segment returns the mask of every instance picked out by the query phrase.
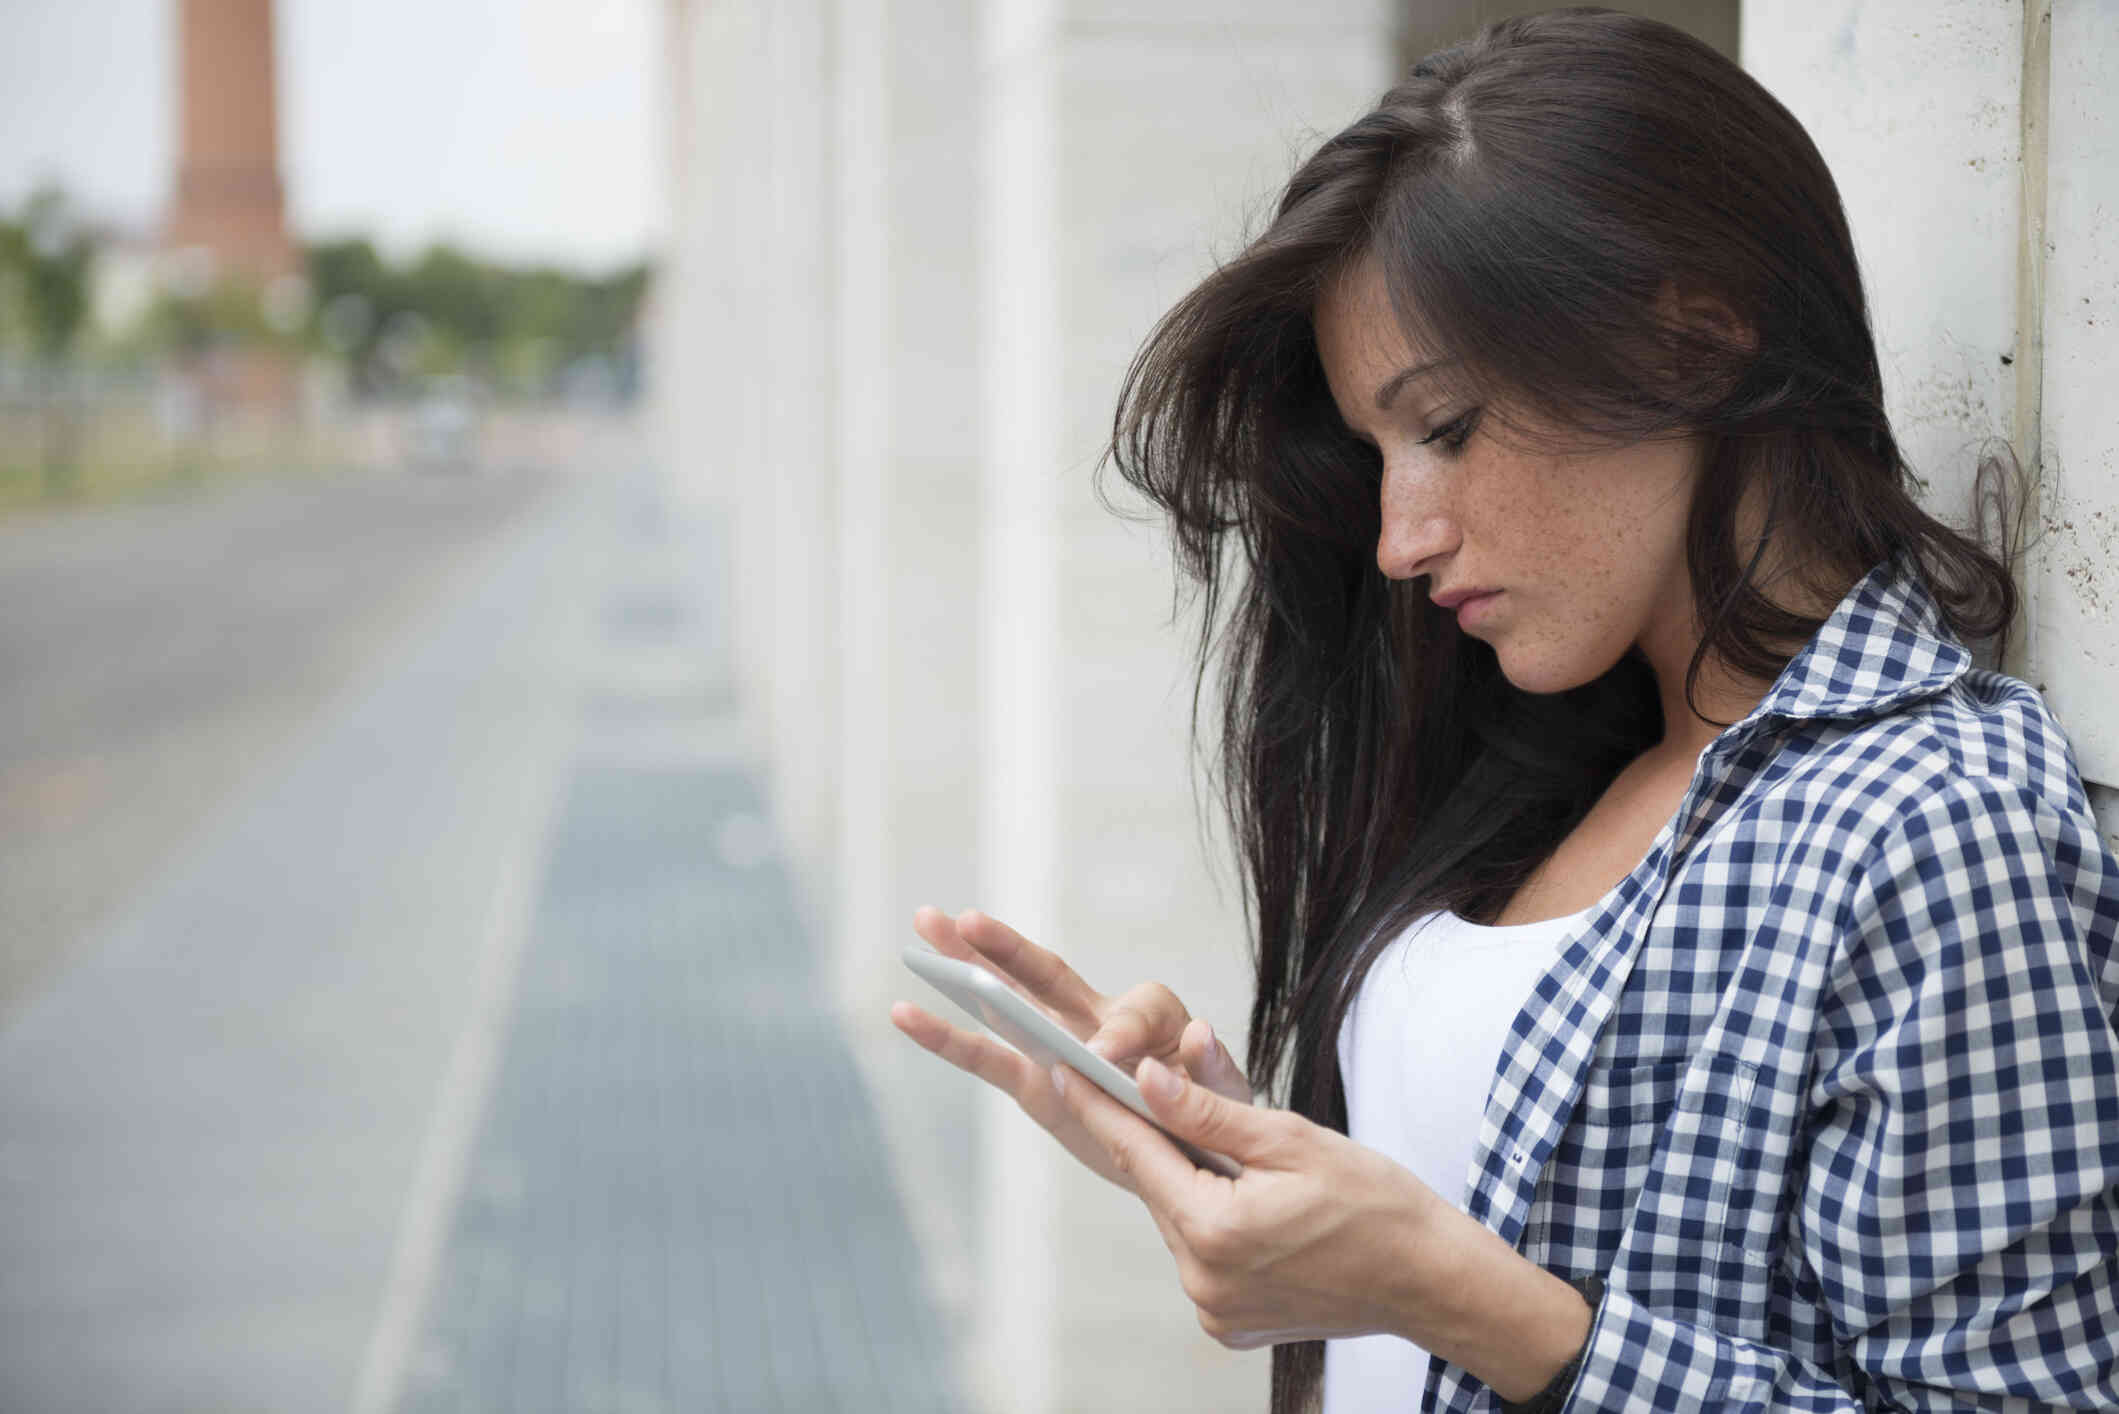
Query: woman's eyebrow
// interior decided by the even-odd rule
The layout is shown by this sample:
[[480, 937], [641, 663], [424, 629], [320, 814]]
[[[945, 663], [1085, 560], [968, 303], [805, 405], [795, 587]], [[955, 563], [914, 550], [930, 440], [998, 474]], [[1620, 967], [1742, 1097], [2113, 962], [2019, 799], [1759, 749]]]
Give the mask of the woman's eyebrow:
[[1388, 410], [1392, 402], [1405, 385], [1417, 377], [1457, 362], [1455, 357], [1445, 357], [1403, 369], [1382, 384], [1375, 395], [1375, 405], [1378, 410]]

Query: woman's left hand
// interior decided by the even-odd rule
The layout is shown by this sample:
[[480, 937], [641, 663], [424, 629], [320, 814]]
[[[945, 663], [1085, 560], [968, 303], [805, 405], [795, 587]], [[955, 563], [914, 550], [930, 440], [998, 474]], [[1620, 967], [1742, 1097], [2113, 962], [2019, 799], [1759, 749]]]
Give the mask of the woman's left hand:
[[1420, 1275], [1433, 1272], [1435, 1252], [1421, 1250], [1439, 1219], [1463, 1216], [1401, 1165], [1339, 1133], [1288, 1111], [1253, 1107], [1217, 1094], [1152, 1059], [1142, 1060], [1136, 1077], [1151, 1109], [1170, 1132], [1241, 1162], [1245, 1173], [1235, 1181], [1196, 1167], [1163, 1136], [1074, 1072], [1060, 1067], [1064, 1101], [1130, 1179], [1155, 1219], [1204, 1330], [1230, 1349], [1250, 1349], [1283, 1342], [1406, 1331], [1405, 1312], [1420, 1301]]

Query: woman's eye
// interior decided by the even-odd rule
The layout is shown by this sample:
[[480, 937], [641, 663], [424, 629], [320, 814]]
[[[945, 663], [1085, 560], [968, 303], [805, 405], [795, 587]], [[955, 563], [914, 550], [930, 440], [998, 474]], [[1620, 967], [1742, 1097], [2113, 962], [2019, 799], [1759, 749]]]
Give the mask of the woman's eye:
[[1454, 453], [1461, 450], [1467, 442], [1478, 421], [1481, 409], [1473, 408], [1442, 426], [1420, 441], [1417, 445], [1426, 445], [1439, 441], [1447, 451]]

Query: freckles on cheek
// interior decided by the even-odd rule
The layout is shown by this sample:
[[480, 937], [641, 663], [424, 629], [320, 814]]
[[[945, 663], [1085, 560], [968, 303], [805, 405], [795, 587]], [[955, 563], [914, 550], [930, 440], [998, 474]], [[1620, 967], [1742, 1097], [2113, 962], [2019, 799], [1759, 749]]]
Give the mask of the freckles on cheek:
[[1492, 561], [1517, 576], [1518, 608], [1495, 645], [1512, 680], [1535, 691], [1557, 691], [1589, 679], [1625, 650], [1676, 546], [1682, 547], [1684, 500], [1675, 496], [1661, 463], [1636, 448], [1608, 455], [1497, 460], [1484, 468], [1486, 547], [1502, 552]]
[[1577, 623], [1605, 621], [1618, 612], [1614, 599], [1623, 593], [1627, 564], [1638, 556], [1647, 531], [1612, 481], [1610, 467], [1570, 467], [1547, 474], [1533, 494], [1523, 498], [1527, 511], [1519, 518], [1526, 563], [1540, 582], [1564, 596], [1565, 604], [1552, 606]]

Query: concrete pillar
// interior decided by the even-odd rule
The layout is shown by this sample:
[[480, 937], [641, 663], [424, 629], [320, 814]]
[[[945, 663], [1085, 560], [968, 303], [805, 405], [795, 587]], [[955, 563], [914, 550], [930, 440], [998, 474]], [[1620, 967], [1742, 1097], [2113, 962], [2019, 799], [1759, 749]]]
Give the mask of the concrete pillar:
[[663, 475], [673, 478], [690, 457], [697, 438], [689, 426], [691, 411], [684, 392], [697, 372], [693, 350], [700, 333], [691, 311], [697, 299], [693, 222], [698, 142], [694, 89], [696, 0], [663, 0], [659, 75], [664, 175], [662, 224], [667, 234], [656, 257], [646, 310], [650, 343], [644, 371], [653, 452], [663, 463]]
[[[1240, 1049], [1251, 981], [1232, 856], [1197, 811], [1188, 751], [1189, 625], [1167, 623], [1171, 568], [1161, 528], [1123, 522], [1099, 505], [1090, 486], [1126, 364], [1158, 316], [1248, 232], [1305, 147], [1365, 111], [1392, 78], [1395, 7], [1379, 0], [1340, 0], [1299, 10], [1271, 3], [1132, 6], [1106, 0], [996, 6], [983, 68], [989, 110], [988, 433], [984, 590], [984, 906], [1069, 957], [1095, 987], [1114, 992], [1148, 979], [1164, 981]], [[1267, 1354], [1228, 1352], [1201, 1332], [1154, 1226], [1138, 1201], [1090, 1176], [998, 1096], [987, 1124], [989, 1189], [979, 1387], [990, 1409], [1012, 1411], [1259, 1408], [1266, 1396]]]
[[757, 277], [765, 298], [763, 329], [765, 456], [760, 485], [770, 534], [765, 557], [770, 675], [758, 688], [773, 803], [814, 935], [825, 938], [831, 931], [829, 868], [836, 861], [840, 779], [834, 743], [840, 730], [840, 635], [838, 326], [836, 320], [841, 227], [837, 212], [836, 120], [830, 96], [836, 77], [835, 14], [829, 0], [784, 0], [765, 9], [764, 66], [771, 105], [764, 110], [765, 181], [760, 196], [770, 225]]
[[652, 296], [659, 328], [659, 362], [649, 373], [664, 440], [659, 447], [680, 502], [703, 511], [718, 504], [722, 451], [710, 432], [720, 417], [715, 348], [729, 317], [715, 306], [718, 292], [710, 283], [711, 272], [727, 257], [727, 233], [711, 219], [710, 197], [721, 183], [715, 164], [723, 159], [720, 132], [707, 119], [721, 75], [714, 64], [719, 47], [708, 43], [710, 6], [700, 0], [667, 0], [664, 37], [665, 129], [669, 148], [668, 237], [659, 256]]
[[2033, 625], [2026, 669], [2066, 725], [2114, 849], [2119, 848], [2119, 756], [2119, 724], [2111, 705], [2119, 699], [2119, 437], [2111, 409], [2111, 390], [2119, 381], [2119, 234], [2111, 215], [2119, 206], [2119, 95], [2108, 79], [2119, 59], [2119, 30], [2112, 5], [2094, 0], [2052, 0], [2033, 6], [2029, 97], [2045, 97], [2040, 169], [2044, 218], [2028, 253], [2037, 263], [2031, 291], [2042, 326], [2036, 439], [2041, 476], [2040, 541], [2032, 560]]
[[677, 139], [688, 152], [687, 177], [672, 230], [674, 299], [680, 362], [666, 391], [674, 437], [672, 483], [678, 513], [691, 523], [716, 526], [730, 541], [725, 583], [706, 586], [710, 602], [728, 603], [744, 735], [762, 756], [773, 663], [771, 555], [773, 506], [766, 411], [768, 388], [766, 351], [773, 315], [763, 274], [770, 269], [772, 228], [770, 124], [776, 97], [767, 79], [768, 6], [694, 2], [672, 37], [684, 43], [685, 97], [676, 114], [688, 127]]
[[958, 910], [977, 902], [977, 868], [980, 449], [986, 415], [979, 377], [979, 145], [983, 118], [973, 82], [980, 5], [973, 0], [842, 0], [834, 7], [833, 216], [836, 268], [836, 539], [814, 537], [799, 513], [789, 518], [788, 552], [835, 594], [836, 633], [815, 648], [836, 678], [837, 732], [805, 744], [835, 773], [838, 846], [828, 873], [839, 998], [898, 1166], [900, 1193], [921, 1240], [952, 1350], [960, 1350], [970, 1301], [1007, 1298], [973, 1291], [968, 1279], [980, 1193], [975, 1140], [979, 1083], [918, 1050], [888, 1023], [889, 1004], [902, 996], [948, 1011], [898, 960], [920, 903]]
[[745, 745], [769, 775], [777, 835], [797, 883], [808, 935], [787, 945], [823, 944], [825, 976], [865, 1074], [945, 1319], [962, 1321], [976, 1205], [975, 1082], [937, 1064], [889, 1026], [888, 1003], [918, 986], [897, 960], [919, 902], [966, 906], [974, 899], [978, 381], [976, 5], [969, 0], [670, 0], [676, 182], [661, 345], [668, 359], [659, 394], [686, 533], [727, 537], [727, 579], [706, 597], [727, 607]]

